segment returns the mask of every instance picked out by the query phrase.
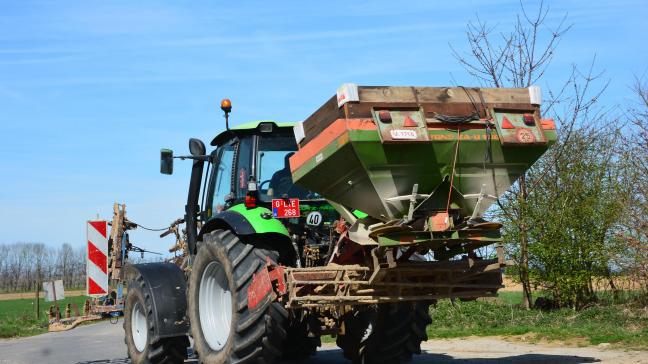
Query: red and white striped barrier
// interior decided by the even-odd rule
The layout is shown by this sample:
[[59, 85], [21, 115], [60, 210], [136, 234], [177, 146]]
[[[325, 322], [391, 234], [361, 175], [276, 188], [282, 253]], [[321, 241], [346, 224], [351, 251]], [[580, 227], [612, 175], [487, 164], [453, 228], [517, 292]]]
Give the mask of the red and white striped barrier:
[[98, 221], [87, 221], [87, 249], [86, 292], [88, 296], [102, 296], [108, 293], [108, 252], [107, 221], [102, 220]]

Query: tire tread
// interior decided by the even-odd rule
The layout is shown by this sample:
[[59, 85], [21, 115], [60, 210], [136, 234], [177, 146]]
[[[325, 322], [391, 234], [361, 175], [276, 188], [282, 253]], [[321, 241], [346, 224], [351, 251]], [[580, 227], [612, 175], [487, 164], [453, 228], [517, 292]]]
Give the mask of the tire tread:
[[[203, 242], [197, 254], [203, 254], [221, 249], [229, 262], [233, 280], [232, 294], [235, 301], [234, 306], [239, 319], [232, 322], [233, 332], [231, 353], [225, 358], [221, 358], [225, 363], [238, 364], [255, 364], [260, 363], [271, 364], [281, 355], [283, 343], [286, 337], [286, 333], [283, 327], [288, 316], [287, 310], [280, 304], [267, 297], [256, 307], [250, 311], [247, 305], [247, 289], [251, 283], [253, 275], [266, 265], [266, 257], [277, 263], [279, 255], [274, 250], [261, 249], [243, 241], [230, 231], [226, 230], [217, 230], [204, 235]], [[218, 354], [206, 345], [195, 345], [198, 355], [205, 364], [215, 362], [212, 358]], [[191, 329], [195, 341], [202, 333], [199, 325], [192, 325]], [[195, 277], [194, 284], [199, 278]], [[194, 296], [190, 294], [190, 301]]]

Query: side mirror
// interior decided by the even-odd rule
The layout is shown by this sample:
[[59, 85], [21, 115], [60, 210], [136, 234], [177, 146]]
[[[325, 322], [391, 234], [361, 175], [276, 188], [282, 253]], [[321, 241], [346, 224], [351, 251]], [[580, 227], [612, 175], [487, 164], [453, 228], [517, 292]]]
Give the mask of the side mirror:
[[192, 156], [200, 156], [205, 155], [206, 151], [206, 148], [204, 144], [200, 139], [192, 138], [189, 141], [189, 150]]
[[168, 175], [171, 175], [173, 172], [173, 151], [169, 149], [161, 149], [160, 154], [160, 173]]

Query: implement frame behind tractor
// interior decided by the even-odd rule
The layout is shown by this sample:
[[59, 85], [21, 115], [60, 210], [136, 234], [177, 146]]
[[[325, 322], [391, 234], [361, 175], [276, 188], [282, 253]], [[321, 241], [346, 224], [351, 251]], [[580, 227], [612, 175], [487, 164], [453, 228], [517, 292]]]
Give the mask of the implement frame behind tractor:
[[332, 265], [319, 268], [290, 268], [285, 271], [288, 290], [287, 306], [293, 308], [309, 308], [335, 305], [372, 304], [409, 301], [432, 300], [447, 298], [459, 298], [470, 299], [495, 296], [498, 289], [502, 288], [501, 271], [506, 265], [501, 247], [498, 247], [499, 258], [495, 259], [480, 260], [470, 258], [462, 260], [434, 262], [420, 261], [399, 261], [395, 259], [383, 264], [377, 262], [374, 269], [358, 265]]

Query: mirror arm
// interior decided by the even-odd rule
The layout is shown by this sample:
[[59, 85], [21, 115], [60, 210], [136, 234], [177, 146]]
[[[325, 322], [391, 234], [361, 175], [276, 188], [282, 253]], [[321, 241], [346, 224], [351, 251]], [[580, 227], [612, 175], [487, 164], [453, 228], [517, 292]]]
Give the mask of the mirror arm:
[[199, 161], [202, 161], [209, 162], [212, 160], [212, 156], [210, 155], [199, 155], [197, 156], [189, 155], [187, 156], [176, 156], [172, 157], [175, 159], [179, 159], [183, 160], [188, 159]]

